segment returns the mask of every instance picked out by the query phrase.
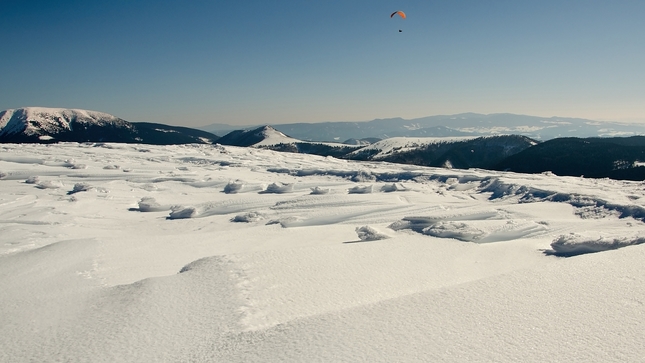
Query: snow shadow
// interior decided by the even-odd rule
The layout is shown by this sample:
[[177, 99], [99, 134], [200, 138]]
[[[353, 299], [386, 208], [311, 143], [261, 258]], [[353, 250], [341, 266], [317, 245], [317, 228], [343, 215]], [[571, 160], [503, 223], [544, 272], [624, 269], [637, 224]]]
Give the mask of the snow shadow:
[[178, 161], [198, 166], [208, 166], [231, 167], [241, 167], [245, 164], [238, 162], [236, 163], [228, 161], [208, 159], [207, 158], [187, 157], [177, 158]]

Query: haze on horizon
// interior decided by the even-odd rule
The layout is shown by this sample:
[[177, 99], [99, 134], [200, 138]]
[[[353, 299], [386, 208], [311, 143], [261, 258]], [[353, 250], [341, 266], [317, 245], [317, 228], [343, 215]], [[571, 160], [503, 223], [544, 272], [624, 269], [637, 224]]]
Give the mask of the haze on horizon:
[[[349, 2], [246, 1], [240, 2], [145, 0], [133, 2], [35, 1], [4, 1], [0, 38], [4, 51], [0, 61], [0, 110], [32, 106], [87, 109], [109, 113], [129, 121], [146, 121], [193, 127], [216, 123], [239, 125], [335, 121], [365, 121], [377, 118], [401, 117], [408, 119], [441, 114], [476, 113], [512, 113], [540, 116], [576, 117], [600, 120], [645, 122], [645, 25], [642, 21], [645, 1], [588, 0], [524, 2], [501, 1], [410, 1], [360, 0]], [[389, 18], [394, 10], [405, 10], [408, 19]]]

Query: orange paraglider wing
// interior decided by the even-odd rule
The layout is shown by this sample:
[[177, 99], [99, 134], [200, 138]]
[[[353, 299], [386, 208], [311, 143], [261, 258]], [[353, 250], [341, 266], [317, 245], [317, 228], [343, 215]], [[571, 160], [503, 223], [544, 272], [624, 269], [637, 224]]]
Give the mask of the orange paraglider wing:
[[404, 19], [406, 18], [406, 14], [402, 11], [394, 11], [396, 12], [392, 13], [390, 17], [392, 18], [393, 17], [396, 15], [398, 15], [402, 18]]

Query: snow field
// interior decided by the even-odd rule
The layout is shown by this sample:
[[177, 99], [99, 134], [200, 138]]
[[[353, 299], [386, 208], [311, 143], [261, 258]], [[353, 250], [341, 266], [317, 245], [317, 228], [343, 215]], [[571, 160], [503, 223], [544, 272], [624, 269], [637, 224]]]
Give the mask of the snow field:
[[366, 163], [242, 148], [198, 145], [164, 146], [71, 143], [51, 145], [1, 145], [0, 150], [0, 329], [0, 361], [191, 362], [342, 361], [442, 361], [447, 362], [640, 361], [645, 352], [639, 337], [645, 329], [643, 321], [645, 288], [643, 260], [643, 183], [469, 170], [448, 170], [382, 163]]

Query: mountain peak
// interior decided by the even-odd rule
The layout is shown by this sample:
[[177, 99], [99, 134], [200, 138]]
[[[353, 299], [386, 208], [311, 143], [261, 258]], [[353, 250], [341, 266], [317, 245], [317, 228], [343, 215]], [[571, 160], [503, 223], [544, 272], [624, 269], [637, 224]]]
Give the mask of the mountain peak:
[[243, 147], [250, 146], [260, 146], [273, 145], [277, 144], [298, 142], [301, 140], [294, 139], [279, 131], [269, 125], [265, 125], [255, 129], [234, 131], [226, 135], [217, 141], [219, 143], [224, 145], [243, 146]]

